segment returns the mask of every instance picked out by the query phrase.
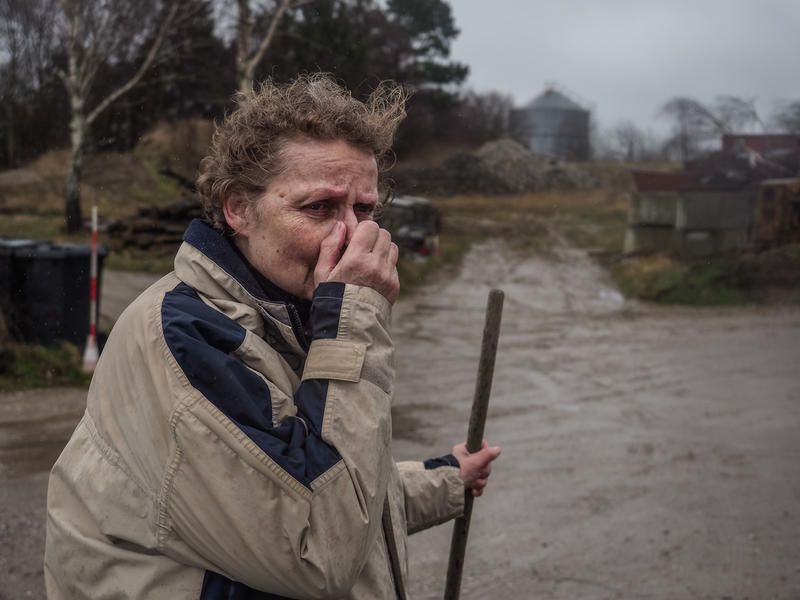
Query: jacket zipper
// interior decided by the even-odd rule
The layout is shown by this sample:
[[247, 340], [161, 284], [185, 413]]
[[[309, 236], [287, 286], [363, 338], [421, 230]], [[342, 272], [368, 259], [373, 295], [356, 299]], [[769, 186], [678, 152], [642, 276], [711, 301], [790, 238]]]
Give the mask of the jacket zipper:
[[310, 345], [302, 325], [300, 317], [295, 306], [290, 303], [286, 303], [287, 311], [294, 334], [302, 348], [307, 352]]

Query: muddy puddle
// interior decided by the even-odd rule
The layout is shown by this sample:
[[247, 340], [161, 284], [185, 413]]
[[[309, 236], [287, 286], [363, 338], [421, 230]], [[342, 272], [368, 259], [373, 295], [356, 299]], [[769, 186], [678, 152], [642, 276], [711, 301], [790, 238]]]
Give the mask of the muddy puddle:
[[[800, 307], [773, 308], [697, 309], [653, 307], [625, 301], [589, 255], [562, 245], [545, 258], [519, 256], [497, 241], [473, 248], [460, 271], [433, 283], [396, 305], [393, 318], [398, 374], [394, 404], [394, 449], [397, 459], [425, 458], [445, 453], [465, 436], [475, 379], [487, 294], [492, 286], [505, 290], [506, 299], [486, 437], [504, 448], [485, 496], [475, 503], [461, 598], [501, 597], [554, 599], [657, 598], [800, 598], [800, 379]], [[85, 393], [79, 389], [0, 396], [0, 532], [18, 541], [0, 546], [0, 572], [12, 574], [0, 598], [42, 598], [41, 558], [46, 471], [82, 413]], [[418, 599], [442, 598], [451, 530], [447, 524], [410, 537], [411, 595]], [[105, 306], [119, 309], [149, 281], [113, 277], [116, 294]]]

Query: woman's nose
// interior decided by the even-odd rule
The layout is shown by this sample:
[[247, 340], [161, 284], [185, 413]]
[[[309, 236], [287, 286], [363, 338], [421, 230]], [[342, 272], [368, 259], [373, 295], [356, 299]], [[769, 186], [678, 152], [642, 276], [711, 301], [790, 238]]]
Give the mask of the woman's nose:
[[359, 221], [353, 209], [346, 209], [343, 213], [341, 220], [345, 224], [347, 232], [346, 235], [346, 242], [349, 243], [354, 233]]

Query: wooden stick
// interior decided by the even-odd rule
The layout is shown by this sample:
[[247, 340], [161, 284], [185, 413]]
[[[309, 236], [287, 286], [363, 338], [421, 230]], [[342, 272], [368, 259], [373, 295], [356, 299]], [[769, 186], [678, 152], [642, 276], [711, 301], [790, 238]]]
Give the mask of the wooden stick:
[[[492, 289], [489, 294], [477, 379], [466, 444], [468, 452], [473, 453], [481, 449], [495, 362], [504, 297], [504, 293], [497, 289]], [[458, 600], [467, 540], [474, 498], [471, 489], [466, 489], [465, 493], [464, 514], [455, 520], [452, 537], [444, 600]]]

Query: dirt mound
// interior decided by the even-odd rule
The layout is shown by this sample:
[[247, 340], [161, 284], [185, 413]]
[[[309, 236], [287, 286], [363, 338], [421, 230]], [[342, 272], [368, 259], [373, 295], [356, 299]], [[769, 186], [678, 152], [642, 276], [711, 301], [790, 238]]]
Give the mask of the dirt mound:
[[116, 251], [126, 250], [136, 255], [144, 254], [163, 257], [173, 255], [180, 244], [186, 227], [193, 218], [202, 218], [203, 212], [199, 199], [194, 190], [194, 182], [200, 160], [207, 153], [209, 141], [213, 132], [213, 122], [201, 120], [184, 120], [173, 123], [161, 123], [143, 137], [133, 154], [140, 163], [149, 166], [151, 172], [155, 172], [169, 179], [173, 188], [180, 193], [180, 198], [140, 207], [135, 214], [110, 222], [107, 229], [111, 237], [110, 248]]
[[505, 139], [487, 143], [473, 153], [453, 155], [438, 166], [421, 169], [400, 171], [394, 175], [397, 192], [437, 195], [445, 195], [477, 193], [494, 195], [498, 194], [519, 193], [553, 189], [585, 189], [597, 186], [597, 180], [591, 175], [577, 167], [548, 156], [531, 152], [513, 140]]
[[13, 169], [1, 172], [0, 173], [0, 187], [11, 187], [31, 185], [46, 185], [43, 179], [35, 173], [26, 169]]
[[[133, 153], [105, 152], [85, 155], [80, 190], [84, 217], [88, 214], [90, 206], [97, 206], [102, 219], [117, 219], [135, 214], [139, 207], [164, 204], [181, 199], [180, 189], [172, 179], [159, 174], [157, 167], [146, 163]], [[17, 214], [62, 215], [64, 210], [64, 186], [70, 163], [70, 152], [66, 150], [52, 150], [38, 157], [23, 168], [0, 172], [0, 213]]]
[[177, 179], [184, 184], [193, 185], [201, 159], [207, 154], [214, 129], [213, 122], [200, 119], [187, 119], [169, 123], [161, 123], [144, 135], [133, 153], [143, 162], [152, 164], [157, 171]]

